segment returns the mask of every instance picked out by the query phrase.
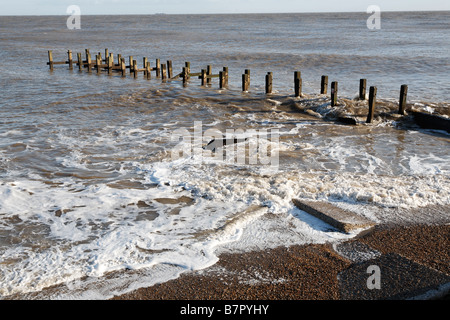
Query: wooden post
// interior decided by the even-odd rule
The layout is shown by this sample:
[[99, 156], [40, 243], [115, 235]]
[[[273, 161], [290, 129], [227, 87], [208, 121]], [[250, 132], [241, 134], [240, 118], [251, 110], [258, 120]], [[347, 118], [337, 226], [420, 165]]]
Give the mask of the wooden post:
[[137, 65], [137, 61], [135, 60], [133, 60], [133, 68], [134, 78], [137, 78], [138, 70]]
[[374, 117], [374, 113], [376, 101], [377, 88], [372, 86], [371, 88], [370, 86], [369, 97], [369, 111], [366, 123], [372, 123]]
[[188, 67], [183, 67], [182, 74], [183, 81], [183, 85], [186, 85], [189, 79], [189, 76]]
[[202, 69], [201, 72], [201, 85], [204, 86], [206, 85], [207, 81], [207, 71], [204, 69]]
[[300, 71], [296, 71], [294, 74], [294, 85], [295, 97], [299, 97], [301, 96], [302, 88], [302, 82], [301, 73]]
[[338, 82], [335, 81], [331, 83], [331, 106], [334, 107], [337, 103], [338, 84]]
[[247, 72], [242, 75], [242, 91], [246, 92], [247, 91], [249, 90], [250, 78], [249, 72], [248, 74]]
[[90, 50], [89, 49], [85, 49], [86, 63], [88, 61], [88, 57], [90, 54]]
[[169, 60], [167, 62], [167, 75], [168, 79], [171, 79], [173, 77], [173, 73], [172, 62], [173, 61]]
[[248, 77], [248, 82], [250, 85], [250, 79], [251, 81], [250, 74], [250, 69], [246, 69], [245, 72], [246, 75], [247, 73]]
[[125, 58], [121, 58], [120, 63], [121, 68], [122, 72], [122, 77], [126, 77], [126, 67]]
[[147, 79], [149, 79], [147, 73], [149, 72], [147, 67], [148, 61], [148, 60], [145, 56], [143, 59], [144, 77], [145, 76], [147, 75]]
[[108, 75], [110, 75], [112, 70], [111, 69], [111, 58], [109, 54], [105, 59], [106, 59], [106, 66]]
[[107, 63], [107, 60], [109, 56], [109, 51], [106, 47], [105, 52], [105, 63]]
[[[211, 65], [207, 65], [206, 74], [208, 76], [212, 75], [212, 69]], [[212, 80], [210, 77], [207, 77], [207, 82], [205, 82], [209, 85], [211, 84]]]
[[69, 70], [73, 70], [73, 62], [72, 51], [70, 50], [68, 50], [68, 58]]
[[224, 71], [220, 71], [219, 74], [219, 88], [222, 89], [224, 88], [225, 82], [225, 73]]
[[190, 78], [191, 67], [190, 66], [190, 62], [185, 62], [185, 67], [183, 68], [183, 72], [185, 72], [184, 76], [183, 76], [185, 79], [184, 83], [185, 82], [187, 82]]
[[81, 55], [81, 53], [77, 53], [77, 58], [78, 62], [77, 62], [79, 70], [81, 71], [82, 69], [83, 63]]
[[50, 49], [48, 52], [48, 57], [49, 61], [48, 63], [50, 70], [53, 70], [53, 57], [52, 52]]
[[266, 94], [270, 94], [272, 93], [273, 81], [273, 74], [272, 72], [268, 72], [266, 75], [265, 80], [266, 84], [265, 89], [266, 87]]
[[89, 51], [87, 51], [87, 62], [88, 72], [90, 73], [92, 69], [92, 65], [91, 54], [90, 55]]
[[101, 56], [100, 55], [96, 55], [96, 63], [97, 73], [100, 73], [100, 66], [102, 62], [101, 60]]
[[151, 73], [150, 62], [147, 61], [146, 66], [146, 70], [147, 80], [150, 80], [151, 78]]
[[113, 56], [112, 52], [111, 55], [110, 53], [107, 60], [108, 68], [108, 74], [112, 74], [112, 69], [114, 65]]
[[407, 85], [402, 85], [401, 88], [400, 92], [399, 107], [399, 114], [401, 115], [405, 115], [406, 104], [408, 87]]
[[143, 59], [143, 68], [146, 69], [148, 60], [145, 56]]
[[161, 78], [163, 82], [165, 82], [167, 78], [167, 66], [166, 64], [162, 64], [161, 67]]
[[130, 75], [133, 71], [133, 56], [129, 56], [129, 63]]
[[328, 76], [324, 75], [322, 75], [321, 80], [321, 88], [320, 93], [323, 94], [327, 94], [328, 80]]
[[360, 100], [365, 100], [366, 98], [366, 79], [360, 79], [359, 97]]
[[156, 59], [156, 66], [155, 68], [156, 72], [156, 76], [158, 79], [161, 75], [161, 66], [160, 59]]
[[223, 87], [228, 87], [228, 67], [223, 67], [224, 76], [224, 80]]
[[118, 65], [121, 66], [122, 55], [120, 54], [118, 54], [117, 57], [118, 61]]

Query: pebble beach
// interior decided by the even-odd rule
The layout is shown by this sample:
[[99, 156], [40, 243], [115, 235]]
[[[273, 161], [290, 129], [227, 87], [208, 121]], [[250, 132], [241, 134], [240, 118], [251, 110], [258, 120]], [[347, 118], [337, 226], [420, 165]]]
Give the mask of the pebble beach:
[[[116, 300], [340, 300], [379, 299], [383, 300], [424, 299], [448, 299], [448, 284], [450, 280], [450, 263], [449, 248], [450, 224], [436, 225], [388, 225], [378, 226], [368, 233], [339, 245], [321, 244], [281, 247], [255, 252], [221, 255], [218, 263], [211, 268], [191, 273], [183, 274], [180, 278], [148, 288], [144, 288], [112, 298]], [[369, 290], [365, 285], [369, 276], [366, 272], [367, 266], [380, 264], [382, 285], [380, 290]], [[360, 252], [359, 258], [351, 257], [351, 252]], [[368, 260], [363, 259], [364, 253], [373, 253]], [[387, 278], [383, 282], [384, 270]]]

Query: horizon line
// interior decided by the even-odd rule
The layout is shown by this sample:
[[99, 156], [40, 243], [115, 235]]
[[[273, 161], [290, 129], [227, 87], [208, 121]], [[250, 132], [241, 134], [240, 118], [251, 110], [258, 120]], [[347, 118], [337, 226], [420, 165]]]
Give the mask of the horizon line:
[[[166, 13], [162, 12], [150, 13], [93, 13], [81, 14], [84, 16], [125, 16], [129, 15], [134, 16], [157, 15], [224, 15], [265, 14], [300, 14], [323, 13], [368, 13], [365, 11], [316, 11], [294, 12], [242, 12], [234, 13], [230, 12], [204, 13]], [[402, 12], [450, 12], [450, 10], [446, 9], [430, 9], [428, 10], [383, 10], [380, 12], [391, 12], [389, 13]], [[0, 14], [0, 17], [12, 16], [34, 16], [38, 17], [49, 16], [70, 16], [70, 14]]]

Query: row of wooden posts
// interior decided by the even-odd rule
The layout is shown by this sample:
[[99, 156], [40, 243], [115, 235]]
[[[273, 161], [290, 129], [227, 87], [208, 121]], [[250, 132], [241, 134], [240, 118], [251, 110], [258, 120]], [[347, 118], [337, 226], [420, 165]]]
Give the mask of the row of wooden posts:
[[68, 51], [68, 60], [57, 62], [53, 60], [53, 55], [52, 51], [48, 51], [49, 62], [50, 70], [53, 70], [54, 65], [69, 64], [69, 69], [72, 70], [75, 63], [81, 71], [85, 67], [90, 73], [94, 68], [98, 74], [103, 70], [107, 70], [109, 75], [114, 71], [119, 71], [125, 77], [128, 69], [130, 73], [136, 78], [141, 71], [148, 80], [152, 78], [151, 72], [155, 70], [157, 78], [160, 78], [164, 81], [176, 79], [181, 77], [185, 83], [192, 77], [196, 76], [202, 80], [202, 85], [211, 84], [211, 78], [219, 78], [220, 88], [225, 88], [228, 84], [228, 67], [224, 67], [218, 74], [212, 74], [212, 69], [209, 64], [206, 69], [202, 69], [201, 72], [195, 73], [191, 72], [190, 63], [186, 62], [182, 72], [174, 76], [173, 75], [172, 61], [168, 60], [166, 64], [162, 64], [160, 59], [156, 59], [156, 63], [155, 67], [151, 67], [150, 61], [145, 57], [143, 59], [143, 68], [139, 68], [137, 64], [137, 60], [133, 59], [133, 55], [129, 57], [129, 64], [126, 66], [125, 58], [118, 54], [117, 57], [118, 62], [115, 64], [113, 54], [108, 52], [108, 49], [105, 49], [105, 58], [102, 58], [100, 51], [95, 57], [95, 62], [91, 57], [89, 49], [85, 49], [85, 60], [82, 59], [82, 54], [77, 52], [77, 61], [73, 61], [73, 55], [71, 50]]
[[[77, 53], [77, 61], [74, 62], [71, 49], [67, 52], [69, 60], [57, 62], [53, 60], [53, 55], [52, 51], [48, 51], [49, 62], [47, 63], [52, 71], [55, 65], [68, 64], [71, 71], [75, 62], [80, 71], [85, 67], [90, 73], [94, 68], [98, 74], [103, 70], [107, 70], [109, 75], [114, 71], [118, 71], [125, 77], [128, 69], [130, 73], [136, 78], [141, 71], [147, 79], [151, 79], [151, 72], [155, 70], [157, 78], [161, 78], [164, 81], [182, 78], [185, 85], [191, 77], [198, 77], [201, 81], [202, 86], [211, 84], [212, 78], [219, 78], [219, 88], [226, 88], [228, 85], [228, 67], [224, 67], [218, 74], [212, 74], [211, 65], [197, 73], [191, 72], [190, 63], [186, 61], [181, 73], [173, 75], [172, 61], [168, 60], [166, 64], [161, 64], [160, 59], [156, 59], [156, 66], [152, 68], [150, 63], [146, 57], [143, 58], [143, 68], [139, 68], [136, 61], [131, 55], [127, 66], [124, 58], [119, 53], [117, 56], [117, 63], [114, 62], [114, 56], [105, 48], [105, 58], [102, 58], [100, 51], [95, 57], [95, 61], [92, 60], [89, 49], [85, 49], [85, 59], [83, 60], [81, 53]], [[369, 108], [368, 116], [366, 122], [370, 124], [373, 120], [376, 102], [377, 87], [371, 86], [369, 89], [369, 98], [368, 102]], [[407, 93], [408, 85], [402, 85], [400, 91], [399, 107], [398, 114], [405, 115]], [[302, 80], [300, 71], [294, 71], [294, 85], [295, 97], [301, 97], [302, 91]], [[334, 80], [331, 84], [331, 89], [330, 98], [332, 107], [337, 106], [338, 102], [338, 82]], [[242, 76], [242, 91], [248, 91], [250, 86], [250, 70], [247, 68]], [[273, 72], [268, 72], [265, 78], [265, 90], [266, 94], [271, 94], [272, 90]], [[366, 93], [367, 79], [360, 79], [359, 96], [360, 100], [366, 100]], [[328, 82], [328, 76], [323, 75], [321, 79], [321, 85], [320, 94], [327, 94]]]

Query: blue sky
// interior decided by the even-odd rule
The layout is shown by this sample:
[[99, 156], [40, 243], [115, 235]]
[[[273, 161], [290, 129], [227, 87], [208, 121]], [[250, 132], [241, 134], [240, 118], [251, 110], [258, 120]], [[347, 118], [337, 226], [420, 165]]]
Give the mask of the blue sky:
[[259, 13], [282, 12], [365, 12], [369, 5], [378, 5], [382, 11], [411, 11], [434, 10], [450, 10], [450, 1], [446, 0], [351, 0], [344, 1], [330, 0], [318, 0], [314, 1], [308, 0], [12, 0], [0, 0], [0, 15], [67, 15], [66, 10], [69, 5], [79, 5], [82, 14], [143, 14], [164, 13], [171, 14], [194, 13]]

